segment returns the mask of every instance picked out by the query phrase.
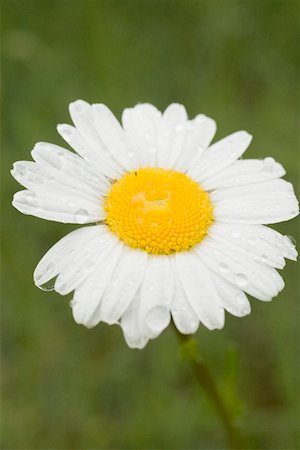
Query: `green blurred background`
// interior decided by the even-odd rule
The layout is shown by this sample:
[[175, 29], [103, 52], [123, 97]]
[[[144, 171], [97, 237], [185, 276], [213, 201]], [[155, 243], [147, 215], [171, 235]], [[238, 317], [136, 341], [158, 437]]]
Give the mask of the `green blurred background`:
[[[243, 128], [255, 136], [246, 157], [259, 159], [271, 154], [286, 167], [288, 180], [295, 182], [299, 163], [299, 136], [297, 132], [299, 66], [297, 62], [299, 2], [295, 1], [171, 0], [110, 1], [106, 0], [4, 0], [2, 4], [3, 141], [2, 174], [3, 241], [2, 376], [2, 449], [226, 449], [226, 439], [213, 409], [195, 382], [188, 366], [180, 357], [177, 339], [171, 328], [141, 351], [127, 349], [120, 328], [101, 325], [91, 330], [74, 324], [68, 298], [38, 290], [33, 284], [32, 273], [38, 261], [51, 245], [75, 227], [24, 216], [11, 207], [11, 196], [20, 188], [8, 173], [14, 161], [30, 159], [30, 151], [36, 141], [47, 141], [64, 145], [55, 130], [56, 123], [69, 122], [67, 104], [77, 98], [106, 103], [119, 117], [123, 108], [146, 100], [163, 109], [171, 102], [183, 102], [192, 116], [200, 111], [215, 118], [218, 124], [217, 138]], [[238, 415], [238, 421], [246, 435], [245, 447], [253, 449], [298, 449], [297, 430], [297, 406], [299, 402], [299, 287], [296, 264], [288, 263], [284, 273], [287, 288], [269, 305], [252, 299], [252, 314], [240, 320], [228, 315], [224, 330], [211, 332], [201, 327], [197, 334], [201, 349], [224, 394]], [[296, 220], [275, 227], [285, 234], [296, 236]]]

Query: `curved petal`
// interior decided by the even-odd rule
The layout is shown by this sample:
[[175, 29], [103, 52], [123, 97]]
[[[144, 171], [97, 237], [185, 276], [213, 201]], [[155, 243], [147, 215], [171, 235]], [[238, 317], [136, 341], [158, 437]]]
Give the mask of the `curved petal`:
[[207, 269], [198, 255], [192, 251], [177, 253], [175, 259], [177, 272], [177, 276], [180, 280], [186, 294], [192, 307], [196, 313], [200, 321], [209, 329], [222, 328], [224, 325], [224, 309], [223, 309], [220, 297]]
[[158, 336], [168, 325], [170, 321], [170, 312], [174, 281], [169, 257], [158, 257], [149, 255], [148, 259], [146, 271], [141, 288], [129, 307], [121, 318], [121, 324], [126, 342], [132, 348], [143, 348], [149, 340]]
[[284, 288], [284, 283], [282, 279], [275, 269], [264, 264], [260, 264], [254, 260], [244, 252], [235, 247], [230, 244], [224, 242], [220, 243], [207, 236], [194, 250], [201, 256], [204, 263], [212, 270], [228, 281], [259, 300], [268, 301], [277, 295]]
[[136, 159], [134, 154], [132, 154], [132, 150], [128, 148], [125, 132], [118, 121], [110, 110], [103, 104], [92, 104], [92, 115], [95, 126], [105, 146], [110, 152], [115, 160], [121, 163], [122, 167], [127, 170], [130, 170], [136, 166]]
[[214, 120], [201, 114], [195, 117], [195, 119], [188, 121], [186, 128], [185, 138], [183, 143], [181, 152], [177, 160], [176, 160], [173, 168], [185, 172], [192, 166], [194, 161], [203, 153], [205, 148], [209, 145], [214, 136], [216, 132], [216, 124]]
[[12, 203], [14, 207], [22, 213], [57, 222], [81, 224], [88, 223], [97, 223], [105, 218], [101, 200], [99, 198], [99, 203], [90, 201], [75, 195], [71, 195], [66, 192], [59, 193], [59, 190], [55, 191], [38, 191], [25, 190], [17, 192], [14, 196]]
[[275, 248], [279, 250], [283, 257], [289, 259], [296, 261], [298, 253], [294, 244], [291, 237], [282, 235], [277, 231], [269, 227], [262, 225], [243, 225], [243, 229], [250, 235], [252, 240], [256, 237], [261, 239], [265, 241], [270, 245]]
[[107, 156], [107, 150], [99, 145], [98, 149], [91, 147], [91, 145], [84, 140], [77, 128], [72, 126], [68, 124], [59, 124], [57, 127], [57, 131], [66, 142], [87, 162], [94, 166], [97, 170], [97, 172], [111, 179], [116, 179], [123, 173], [123, 169], [116, 164], [117, 163], [111, 161], [110, 155]]
[[134, 107], [125, 109], [122, 115], [122, 122], [129, 144], [129, 146], [136, 157], [139, 167], [148, 166], [155, 166], [156, 156], [158, 148], [158, 140], [161, 124], [162, 114], [155, 107], [150, 104], [139, 104]]
[[183, 105], [177, 104], [173, 104], [169, 105], [163, 114], [159, 139], [157, 160], [158, 166], [167, 169], [172, 168], [175, 162], [178, 158], [182, 150], [188, 120], [186, 111]]
[[211, 199], [214, 204], [214, 215], [216, 220], [221, 222], [236, 223], [261, 224], [270, 224], [288, 220], [298, 215], [300, 209], [291, 184], [282, 179], [278, 179], [252, 185], [242, 186], [217, 190], [211, 193]]
[[170, 263], [170, 257], [164, 256], [158, 256], [149, 255], [147, 265], [146, 271], [141, 288], [140, 296], [139, 319], [145, 335], [151, 338], [157, 337], [168, 325], [170, 321], [170, 311], [174, 285], [173, 271], [172, 271]]
[[[96, 164], [103, 173], [108, 176], [111, 176], [111, 172], [116, 175], [125, 172], [118, 160], [115, 160], [101, 138], [94, 122], [91, 105], [82, 100], [78, 100], [70, 104], [69, 109], [72, 120], [79, 133], [76, 133], [69, 128], [67, 134], [65, 127], [58, 130], [62, 133], [62, 137], [68, 141], [73, 142], [75, 146], [74, 149], [80, 153], [84, 158]], [[108, 168], [109, 173], [106, 172]]]
[[214, 175], [229, 166], [243, 154], [249, 145], [253, 137], [245, 131], [239, 131], [228, 136], [209, 147], [204, 153], [200, 155], [191, 169], [186, 173], [189, 175], [196, 181], [202, 183], [210, 177]]
[[123, 244], [119, 241], [110, 233], [108, 242], [112, 245], [103, 254], [99, 255], [93, 270], [88, 277], [75, 291], [72, 303], [72, 309], [74, 320], [78, 323], [90, 328], [98, 324], [101, 320], [101, 304], [105, 290], [106, 290], [112, 280], [112, 275], [119, 260], [123, 249]]
[[60, 147], [46, 143], [37, 143], [32, 151], [32, 155], [36, 163], [31, 161], [19, 161], [14, 164], [11, 173], [18, 182], [27, 188], [33, 190], [65, 190], [72, 194], [76, 189], [79, 195], [84, 196], [89, 199], [98, 199], [100, 195], [106, 195], [111, 185], [105, 177], [95, 171], [80, 157]]
[[112, 276], [112, 283], [107, 288], [103, 297], [100, 314], [102, 321], [111, 324], [117, 323], [129, 306], [141, 284], [146, 267], [147, 259], [147, 253], [143, 251], [126, 247], [123, 252]]
[[174, 298], [172, 304], [171, 312], [173, 320], [177, 329], [183, 334], [191, 334], [195, 333], [198, 328], [199, 324], [199, 320], [195, 312], [190, 305], [188, 299], [182, 286], [180, 282], [176, 276], [175, 285], [175, 289]]
[[252, 258], [258, 262], [272, 266], [281, 269], [285, 266], [284, 253], [277, 247], [271, 245], [266, 241], [257, 235], [257, 226], [220, 223], [215, 223], [208, 229], [208, 235], [215, 240], [221, 243], [229, 243], [243, 251], [245, 251], [247, 256]]
[[65, 236], [50, 248], [40, 261], [37, 266], [34, 272], [34, 281], [37, 286], [43, 288], [44, 285], [59, 274], [61, 274], [70, 269], [75, 273], [78, 268], [73, 266], [77, 264], [76, 257], [81, 256], [85, 250], [92, 242], [100, 255], [106, 248], [106, 243], [111, 241], [105, 239], [108, 233], [107, 227], [100, 225], [77, 229]]
[[210, 271], [210, 275], [217, 289], [221, 299], [222, 305], [226, 311], [235, 316], [240, 317], [250, 314], [251, 310], [251, 306], [247, 297], [245, 293], [240, 289], [236, 286], [230, 283], [220, 276], [212, 271]]
[[138, 313], [140, 304], [140, 299], [137, 295], [133, 300], [130, 306], [123, 315], [121, 319], [121, 325], [125, 340], [127, 344], [130, 348], [134, 348], [141, 349], [145, 347], [150, 338], [144, 335], [140, 327], [140, 322]]
[[202, 182], [202, 187], [207, 190], [210, 190], [258, 183], [277, 178], [279, 178], [285, 175], [285, 171], [282, 165], [275, 161], [273, 158], [268, 157], [263, 160], [236, 160], [233, 164], [222, 171], [210, 177]]

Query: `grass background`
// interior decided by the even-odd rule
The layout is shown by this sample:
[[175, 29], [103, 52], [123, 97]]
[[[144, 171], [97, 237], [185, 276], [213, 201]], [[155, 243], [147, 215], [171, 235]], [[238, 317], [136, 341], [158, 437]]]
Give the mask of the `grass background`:
[[[124, 107], [148, 100], [163, 109], [171, 102], [183, 102], [192, 116], [201, 111], [218, 120], [217, 138], [244, 128], [255, 136], [246, 157], [259, 158], [272, 155], [287, 168], [287, 179], [295, 183], [299, 166], [299, 105], [298, 1], [284, 0], [182, 0], [178, 1], [166, 0], [3, 0], [2, 5], [2, 72], [3, 78], [2, 205], [3, 219], [2, 262], [3, 279], [2, 336], [2, 449], [222, 449], [227, 447], [223, 431], [203, 392], [194, 384], [189, 368], [180, 358], [176, 337], [170, 328], [141, 352], [128, 349], [119, 328], [102, 325], [89, 331], [73, 322], [68, 298], [40, 291], [33, 285], [32, 276], [35, 265], [50, 246], [75, 227], [24, 216], [11, 207], [11, 196], [20, 188], [8, 173], [14, 161], [30, 159], [30, 151], [36, 141], [47, 141], [63, 145], [55, 130], [56, 123], [69, 122], [67, 107], [69, 102], [78, 98], [105, 103], [119, 116]], [[299, 277], [295, 263], [288, 263], [284, 273], [287, 288], [269, 305], [252, 299], [252, 314], [240, 320], [228, 315], [224, 330], [211, 332], [201, 327], [197, 334], [202, 351], [222, 390], [238, 414], [238, 420], [246, 434], [246, 449], [299, 449], [300, 445], [297, 435], [297, 406], [299, 402]], [[297, 236], [295, 220], [275, 227], [285, 234]]]

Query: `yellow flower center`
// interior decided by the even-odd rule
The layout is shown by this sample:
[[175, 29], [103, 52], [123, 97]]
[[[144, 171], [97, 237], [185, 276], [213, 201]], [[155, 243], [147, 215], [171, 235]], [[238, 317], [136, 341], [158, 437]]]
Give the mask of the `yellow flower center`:
[[134, 248], [139, 248], [153, 254], [168, 254], [188, 249], [201, 242], [213, 220], [213, 208], [208, 193], [203, 190], [200, 185], [184, 174], [173, 170], [167, 170], [159, 168], [143, 168], [128, 173], [113, 184], [109, 193], [105, 200], [104, 207], [107, 215], [105, 220], [112, 232], [116, 234], [121, 241]]

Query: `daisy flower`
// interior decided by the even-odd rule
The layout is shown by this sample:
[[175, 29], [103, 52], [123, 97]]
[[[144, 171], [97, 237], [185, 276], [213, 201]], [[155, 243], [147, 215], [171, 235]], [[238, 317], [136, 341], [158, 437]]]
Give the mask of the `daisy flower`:
[[223, 328], [225, 310], [239, 318], [250, 313], [250, 304], [246, 294], [268, 302], [283, 289], [284, 283], [276, 269], [283, 269], [286, 257], [295, 261], [297, 253], [291, 239], [264, 225], [288, 220], [298, 215], [298, 205], [291, 183], [280, 178], [285, 174], [284, 168], [271, 157], [260, 160], [240, 159], [253, 138], [245, 131], [236, 132], [211, 145], [216, 129], [215, 121], [201, 114], [189, 121], [185, 108], [179, 104], [172, 104], [162, 113], [150, 104], [141, 104], [123, 111], [122, 126], [106, 106], [78, 100], [70, 104], [70, 114], [74, 125], [60, 124], [57, 128], [59, 133], [75, 152], [49, 143], [37, 143], [32, 151], [33, 162], [19, 161], [14, 164], [12, 176], [27, 189], [15, 193], [13, 204], [22, 213], [57, 222], [94, 225], [80, 227], [63, 238], [50, 249], [38, 264], [34, 273], [35, 284], [41, 288], [51, 280], [55, 290], [62, 296], [74, 291], [71, 307], [75, 321], [90, 328], [102, 322], [121, 325], [127, 344], [133, 348], [143, 348], [149, 340], [158, 336], [170, 323], [171, 317], [180, 333], [193, 334], [201, 323], [210, 330]]

